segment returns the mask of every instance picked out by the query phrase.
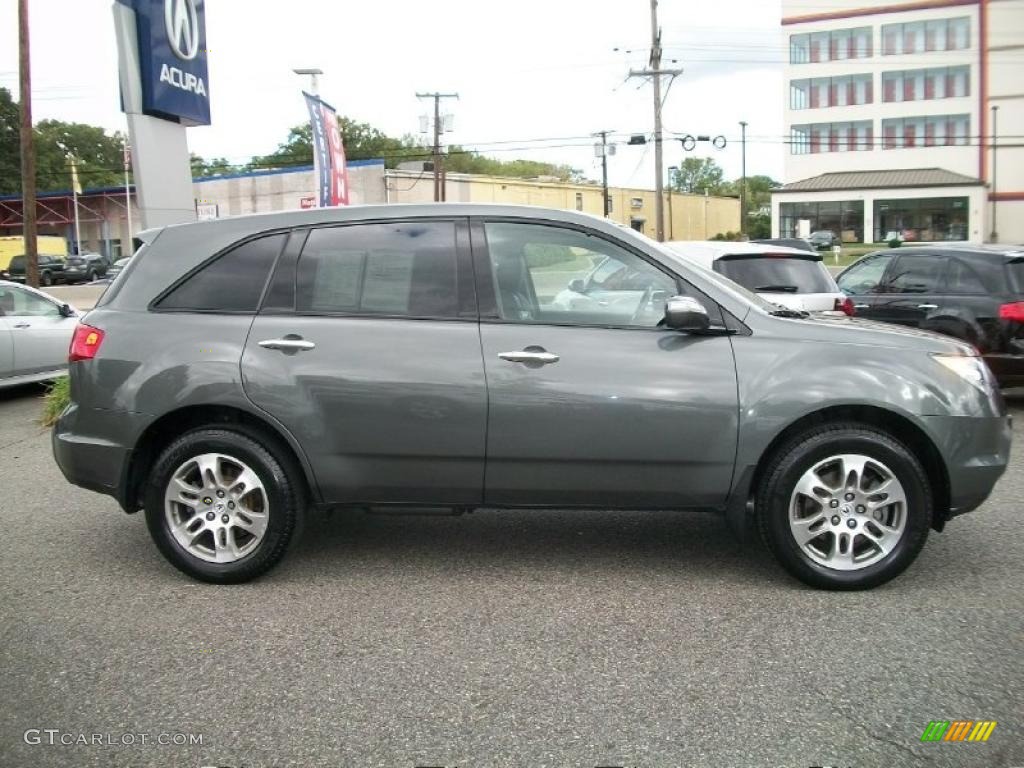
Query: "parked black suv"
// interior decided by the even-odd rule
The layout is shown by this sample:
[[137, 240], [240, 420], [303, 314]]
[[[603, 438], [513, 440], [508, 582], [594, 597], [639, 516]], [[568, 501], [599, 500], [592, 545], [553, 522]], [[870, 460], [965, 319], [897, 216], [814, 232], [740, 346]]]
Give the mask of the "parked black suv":
[[877, 252], [867, 255], [843, 271], [837, 280], [839, 287], [851, 297], [858, 317], [905, 325], [946, 334], [968, 342], [982, 354], [1002, 387], [1024, 386], [1024, 248], [989, 246], [917, 246]]
[[[65, 262], [58, 257], [45, 254], [38, 254], [37, 261], [39, 267], [40, 285], [48, 286], [65, 281], [64, 274]], [[26, 282], [26, 255], [17, 255], [12, 258], [6, 274], [0, 271], [0, 279], [6, 279], [18, 282]]]

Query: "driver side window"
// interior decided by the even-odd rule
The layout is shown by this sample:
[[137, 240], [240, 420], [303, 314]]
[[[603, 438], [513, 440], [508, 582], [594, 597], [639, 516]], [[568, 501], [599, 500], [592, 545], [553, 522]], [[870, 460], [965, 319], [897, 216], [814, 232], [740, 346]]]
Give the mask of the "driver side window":
[[506, 321], [653, 328], [663, 319], [665, 300], [679, 292], [675, 279], [638, 256], [603, 239], [575, 230], [540, 224], [493, 222], [485, 224], [493, 278], [500, 316]]

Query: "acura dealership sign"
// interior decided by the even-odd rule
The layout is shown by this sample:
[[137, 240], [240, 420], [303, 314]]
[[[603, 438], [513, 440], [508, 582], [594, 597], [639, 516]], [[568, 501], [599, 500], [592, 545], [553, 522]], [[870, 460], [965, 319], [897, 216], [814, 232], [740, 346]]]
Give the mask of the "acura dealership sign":
[[205, 0], [120, 0], [135, 11], [136, 16], [143, 113], [189, 125], [210, 125], [210, 107], [205, 26]]

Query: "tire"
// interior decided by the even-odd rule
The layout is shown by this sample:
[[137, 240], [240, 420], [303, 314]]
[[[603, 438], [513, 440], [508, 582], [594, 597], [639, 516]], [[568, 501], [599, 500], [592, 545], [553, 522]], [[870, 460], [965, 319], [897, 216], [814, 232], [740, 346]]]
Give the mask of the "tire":
[[96, 279], [96, 275], [95, 271], [90, 270], [86, 276], [86, 283], [93, 283]]
[[[881, 430], [854, 422], [814, 427], [784, 444], [769, 461], [755, 500], [758, 523], [763, 540], [783, 567], [796, 578], [813, 587], [832, 590], [870, 589], [896, 577], [914, 561], [925, 543], [933, 518], [933, 499], [930, 485], [919, 460], [900, 442]], [[880, 493], [887, 472], [890, 482], [883, 488], [891, 493]], [[856, 484], [849, 479], [858, 475], [858, 466], [864, 467]], [[797, 540], [797, 531], [805, 531], [802, 544]]]
[[48, 287], [53, 285], [53, 279], [51, 273], [47, 271], [43, 271], [40, 276], [40, 285]]
[[[281, 560], [300, 527], [305, 508], [305, 495], [301, 475], [285, 451], [274, 442], [242, 429], [210, 427], [188, 432], [170, 444], [161, 454], [151, 469], [144, 496], [147, 525], [157, 547], [167, 560], [181, 571], [201, 581], [223, 584], [247, 582], [267, 572]], [[262, 488], [235, 495], [227, 486], [236, 481], [227, 480], [222, 486], [224, 496], [218, 499], [210, 475], [205, 482], [199, 480], [200, 469], [196, 459], [201, 456], [208, 467], [211, 455], [219, 455], [218, 473], [227, 479], [235, 471], [232, 462], [253, 472]], [[186, 504], [168, 501], [169, 486], [176, 475], [195, 487], [195, 499]], [[172, 532], [172, 520], [186, 523], [192, 530], [179, 532], [178, 536], [192, 537], [199, 530], [193, 550], [188, 548]], [[222, 528], [231, 540], [219, 539], [224, 548], [218, 549], [218, 533]], [[263, 526], [258, 538], [247, 531]], [[220, 561], [211, 560], [222, 556], [227, 559]], [[259, 506], [264, 513], [254, 512]]]

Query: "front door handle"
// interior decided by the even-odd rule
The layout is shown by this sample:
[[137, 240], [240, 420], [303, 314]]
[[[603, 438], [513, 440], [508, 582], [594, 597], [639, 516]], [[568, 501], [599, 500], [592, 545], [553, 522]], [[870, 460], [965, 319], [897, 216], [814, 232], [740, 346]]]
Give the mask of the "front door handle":
[[937, 309], [939, 305], [928, 303], [916, 305], [918, 309], [926, 310], [930, 310]]
[[308, 351], [315, 348], [315, 343], [298, 337], [288, 336], [289, 337], [263, 340], [258, 342], [259, 346], [269, 349], [273, 349], [288, 352]]
[[511, 362], [531, 364], [530, 363], [543, 365], [555, 363], [560, 360], [560, 356], [556, 354], [548, 352], [542, 349], [531, 349], [527, 349], [518, 351], [499, 353], [498, 358]]
[[871, 306], [867, 304], [855, 304], [853, 305], [855, 309], [867, 309]]
[[13, 328], [21, 329], [30, 328], [31, 326], [31, 322], [22, 321], [17, 323], [13, 324]]

